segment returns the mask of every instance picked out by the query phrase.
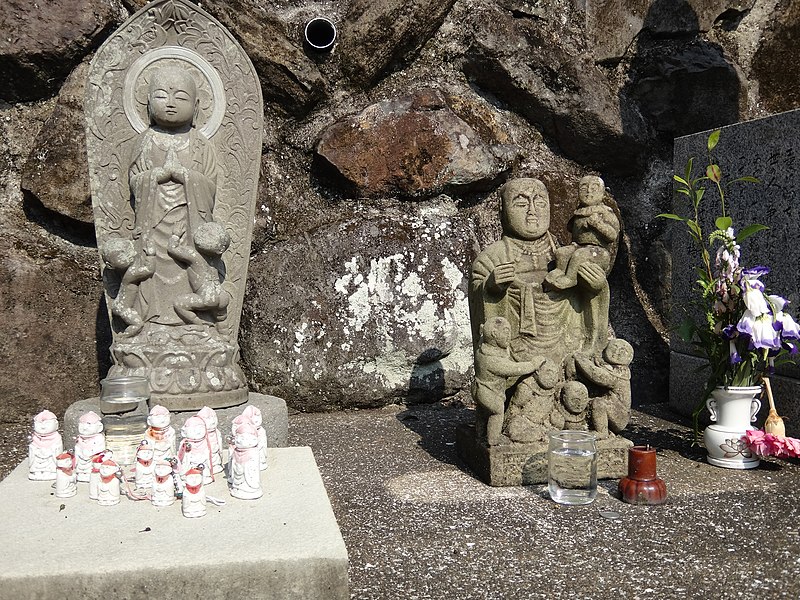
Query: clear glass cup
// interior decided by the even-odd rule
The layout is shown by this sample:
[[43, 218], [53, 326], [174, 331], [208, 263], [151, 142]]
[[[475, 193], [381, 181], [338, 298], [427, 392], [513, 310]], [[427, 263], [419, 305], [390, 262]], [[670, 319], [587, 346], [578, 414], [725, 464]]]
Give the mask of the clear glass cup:
[[597, 492], [597, 456], [595, 436], [592, 432], [564, 430], [551, 433], [548, 450], [548, 490], [551, 497], [556, 503], [571, 505], [589, 504], [595, 499]]
[[126, 377], [108, 378], [101, 381], [100, 403], [107, 448], [113, 452], [114, 461], [122, 465], [134, 464], [136, 450], [145, 433], [148, 413], [147, 404], [150, 394], [148, 378], [139, 376], [128, 376]]

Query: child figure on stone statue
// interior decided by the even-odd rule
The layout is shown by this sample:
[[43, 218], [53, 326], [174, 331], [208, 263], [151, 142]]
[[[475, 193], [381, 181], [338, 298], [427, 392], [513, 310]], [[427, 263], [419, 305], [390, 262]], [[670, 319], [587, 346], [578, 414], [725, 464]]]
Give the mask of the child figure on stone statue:
[[599, 439], [607, 438], [622, 431], [629, 422], [631, 409], [630, 370], [629, 366], [633, 359], [634, 353], [632, 346], [626, 340], [615, 338], [609, 341], [601, 356], [591, 357], [579, 354], [575, 356], [575, 364], [579, 375], [598, 387], [605, 390], [605, 394], [591, 399], [591, 424]]
[[475, 379], [473, 383], [472, 395], [477, 404], [478, 414], [477, 424], [484, 425], [487, 443], [491, 446], [499, 444], [504, 438], [502, 432], [506, 399], [507, 379], [511, 377], [521, 377], [532, 374], [542, 364], [543, 359], [537, 362], [522, 361], [518, 362], [511, 359], [508, 346], [511, 338], [511, 326], [505, 317], [493, 317], [483, 325], [480, 345], [475, 353]]
[[527, 443], [545, 440], [550, 429], [548, 420], [554, 407], [555, 396], [560, 377], [560, 370], [557, 364], [549, 359], [545, 359], [533, 375], [524, 379], [517, 387], [511, 399], [505, 416], [504, 431], [512, 441]]
[[587, 416], [590, 400], [588, 391], [585, 385], [578, 381], [566, 381], [562, 387], [560, 399], [550, 416], [550, 422], [556, 429], [587, 430]]
[[133, 336], [143, 328], [143, 321], [141, 316], [133, 307], [140, 283], [153, 275], [155, 250], [147, 233], [143, 233], [137, 228], [133, 234], [134, 239], [142, 237], [142, 252], [137, 254], [133, 241], [119, 238], [113, 238], [106, 241], [101, 248], [101, 255], [107, 267], [115, 272], [122, 274], [117, 295], [111, 303], [111, 312], [120, 318], [128, 326], [124, 332], [125, 336]]
[[556, 268], [547, 274], [545, 281], [553, 288], [563, 290], [573, 287], [577, 284], [577, 273], [580, 266], [587, 262], [597, 264], [607, 272], [610, 268], [611, 257], [609, 249], [620, 233], [619, 221], [611, 208], [603, 203], [605, 184], [600, 177], [590, 175], [582, 178], [579, 184], [579, 207], [575, 212], [571, 222], [571, 229], [573, 244], [556, 249]]
[[194, 247], [181, 243], [181, 238], [176, 235], [171, 236], [167, 251], [172, 258], [186, 265], [186, 269], [192, 293], [182, 295], [175, 299], [174, 310], [186, 323], [203, 324], [204, 322], [197, 313], [204, 311], [214, 311], [215, 321], [224, 319], [226, 309], [230, 301], [230, 295], [222, 289], [221, 274], [224, 270], [221, 257], [230, 244], [230, 237], [224, 227], [217, 222], [209, 221], [198, 226], [193, 236]]

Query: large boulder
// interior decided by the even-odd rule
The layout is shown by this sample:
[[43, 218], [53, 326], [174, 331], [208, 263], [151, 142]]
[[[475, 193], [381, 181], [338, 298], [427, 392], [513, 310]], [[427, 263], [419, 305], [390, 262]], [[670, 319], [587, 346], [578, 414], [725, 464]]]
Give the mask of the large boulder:
[[287, 36], [286, 24], [264, 8], [246, 0], [207, 0], [201, 6], [229, 29], [238, 40], [251, 60], [259, 76], [265, 101], [275, 103], [293, 115], [304, 115], [326, 96], [326, 81], [313, 61], [306, 56], [299, 44], [292, 43]]
[[0, 12], [0, 99], [11, 101], [29, 101], [53, 95], [75, 66], [95, 47], [124, 19], [125, 13], [117, 0], [50, 0], [46, 2], [31, 2], [27, 0], [4, 0]]
[[32, 149], [22, 169], [22, 188], [35, 196], [45, 208], [80, 222], [89, 224], [93, 222], [92, 206], [89, 188], [83, 98], [88, 68], [88, 61], [84, 61], [72, 72], [59, 93], [55, 108], [35, 139]]
[[382, 405], [408, 397], [432, 400], [468, 387], [472, 356], [465, 276], [475, 252], [473, 221], [458, 215], [452, 200], [444, 199], [437, 203], [404, 206], [403, 210], [373, 212], [270, 245], [252, 259], [240, 339], [244, 367], [257, 391], [283, 396], [294, 407], [303, 410]]
[[752, 66], [754, 75], [759, 80], [759, 95], [768, 111], [773, 112], [786, 111], [800, 106], [800, 4], [787, 0], [782, 0], [775, 12], [775, 20], [771, 28], [765, 32], [762, 43], [755, 55]]
[[339, 121], [325, 131], [317, 147], [318, 155], [362, 195], [374, 196], [393, 195], [412, 197], [435, 195], [446, 189], [473, 189], [487, 186], [509, 167], [515, 151], [494, 138], [485, 142], [473, 128], [454, 113], [441, 92], [428, 88], [406, 97], [372, 104], [357, 115]]
[[605, 0], [601, 2], [585, 2], [577, 5], [585, 13], [586, 35], [596, 61], [618, 61], [628, 54], [640, 35], [671, 36], [685, 36], [709, 31], [717, 22], [735, 19], [752, 6], [752, 0]]
[[339, 49], [344, 70], [351, 79], [365, 85], [372, 85], [389, 70], [423, 45], [436, 32], [456, 0], [352, 0], [341, 28], [341, 41]]
[[563, 154], [572, 159], [602, 170], [618, 173], [629, 173], [636, 170], [642, 147], [625, 129], [616, 92], [602, 71], [580, 47], [567, 41], [560, 43], [555, 40], [559, 32], [553, 30], [551, 22], [543, 22], [535, 18], [514, 18], [513, 14], [495, 10], [476, 14], [472, 24], [475, 34], [465, 57], [464, 69], [469, 78], [486, 91], [498, 97], [512, 109], [522, 115], [556, 143]]
[[739, 119], [740, 103], [745, 93], [741, 83], [738, 69], [726, 56], [718, 45], [696, 39], [690, 43], [665, 41], [640, 49], [631, 65], [631, 79], [626, 90], [627, 95], [637, 103], [641, 114], [658, 132], [672, 138], [733, 123]]
[[106, 318], [105, 308], [99, 306], [102, 291], [97, 268], [56, 253], [49, 245], [31, 238], [21, 239], [15, 234], [12, 239], [4, 235], [0, 240], [0, 308], [4, 316], [0, 325], [0, 392], [4, 400], [0, 407], [0, 421], [13, 420], [14, 413], [31, 415], [45, 407], [59, 413], [75, 400], [96, 395], [99, 391], [100, 371], [108, 366], [107, 348], [110, 342], [110, 333], [102, 320]]

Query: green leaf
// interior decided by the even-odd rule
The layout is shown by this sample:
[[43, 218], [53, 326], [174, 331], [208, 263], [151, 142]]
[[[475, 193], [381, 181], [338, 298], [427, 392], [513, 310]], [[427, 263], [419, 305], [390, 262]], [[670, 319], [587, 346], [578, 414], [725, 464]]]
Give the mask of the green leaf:
[[690, 181], [691, 176], [693, 168], [693, 159], [691, 156], [687, 162], [685, 170], [685, 175], [684, 179], [687, 181]]
[[673, 177], [674, 180], [679, 182], [687, 186], [687, 188], [689, 184], [688, 183], [685, 179], [676, 174], [674, 174]]
[[720, 136], [721, 130], [714, 130], [709, 136], [707, 144], [709, 149], [707, 150], [712, 151], [718, 143]]
[[763, 230], [770, 229], [766, 226], [761, 224], [752, 224], [745, 227], [740, 231], [736, 237], [737, 244], [739, 243], [756, 233]]
[[732, 226], [732, 218], [728, 216], [724, 216], [722, 217], [718, 217], [715, 221], [715, 225], [717, 229], [725, 231]]
[[687, 189], [684, 188], [680, 188], [676, 190], [679, 193], [681, 193], [688, 196], [691, 196], [690, 191]]
[[663, 213], [657, 215], [657, 218], [664, 218], [681, 221], [686, 221], [686, 219], [685, 218], [675, 214], [669, 213]]
[[761, 182], [760, 180], [754, 177], [749, 176], [745, 176], [733, 180], [731, 183], [736, 182], [742, 181], [743, 182], [756, 183], [760, 184]]
[[692, 220], [686, 220], [687, 225], [689, 228], [695, 235], [697, 239], [702, 239], [702, 233], [700, 227], [696, 221]]
[[706, 175], [708, 178], [718, 184], [721, 180], [722, 176], [721, 170], [718, 165], [712, 164], [707, 167], [706, 171]]
[[697, 194], [696, 201], [699, 204], [703, 197], [705, 192], [705, 188], [701, 188], [697, 190]]
[[688, 342], [692, 340], [694, 334], [695, 328], [692, 322], [687, 320], [687, 321], [682, 322], [677, 331], [683, 341]]

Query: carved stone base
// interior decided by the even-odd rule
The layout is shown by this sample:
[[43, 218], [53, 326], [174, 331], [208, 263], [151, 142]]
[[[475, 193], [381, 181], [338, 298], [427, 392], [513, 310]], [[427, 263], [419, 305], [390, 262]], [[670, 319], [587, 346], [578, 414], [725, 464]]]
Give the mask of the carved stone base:
[[[508, 486], [529, 485], [547, 483], [548, 477], [547, 466], [547, 445], [540, 443], [510, 443], [505, 445], [489, 446], [477, 437], [474, 424], [467, 424], [459, 427], [456, 433], [456, 444], [459, 457], [470, 467], [480, 479], [492, 486]], [[627, 473], [627, 449], [633, 446], [632, 442], [620, 436], [616, 436], [611, 438], [597, 441], [597, 479], [612, 479], [624, 477]]]
[[117, 336], [111, 349], [114, 364], [109, 371], [108, 377], [143, 376], [148, 378], [151, 390], [150, 405], [161, 404], [171, 411], [197, 410], [205, 406], [216, 408], [236, 406], [247, 401], [248, 393], [245, 376], [238, 364], [238, 347], [228, 342], [212, 327], [199, 325], [161, 326], [147, 323], [142, 331], [131, 337]]

